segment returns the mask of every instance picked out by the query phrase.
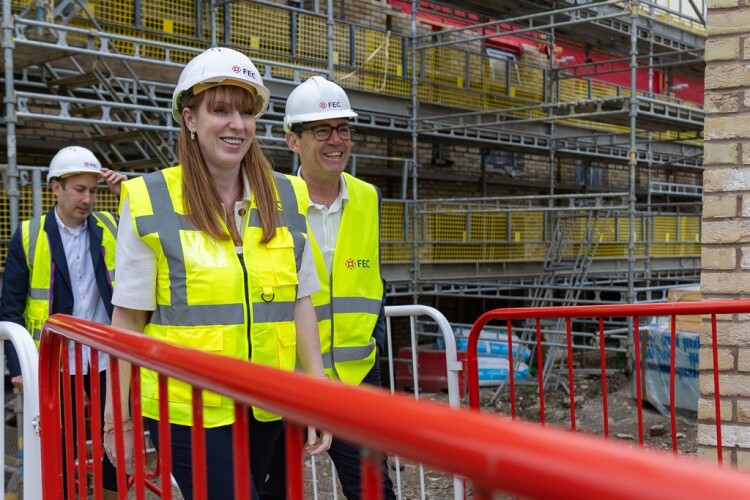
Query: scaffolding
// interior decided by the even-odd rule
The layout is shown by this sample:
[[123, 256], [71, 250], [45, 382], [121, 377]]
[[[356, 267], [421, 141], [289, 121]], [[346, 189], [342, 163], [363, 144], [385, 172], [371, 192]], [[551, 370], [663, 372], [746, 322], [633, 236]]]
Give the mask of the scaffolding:
[[[258, 124], [258, 136], [280, 165], [297, 166], [284, 145], [281, 127], [285, 97], [295, 85], [313, 74], [325, 74], [346, 88], [360, 113], [356, 125], [369, 149], [352, 157], [353, 171], [378, 185], [394, 184], [383, 210], [383, 259], [391, 297], [482, 299], [543, 303], [627, 302], [661, 300], [670, 286], [697, 282], [700, 270], [700, 176], [702, 168], [703, 107], [682, 98], [688, 78], [702, 85], [705, 15], [643, 1], [529, 0], [387, 2], [387, 14], [368, 24], [343, 20], [346, 1], [309, 2], [233, 1], [222, 2], [65, 0], [60, 2], [3, 0], [6, 165], [2, 181], [10, 203], [0, 218], [0, 239], [7, 242], [18, 221], [42, 210], [41, 165], [69, 140], [54, 130], [70, 130], [114, 168], [133, 175], [175, 164], [174, 146], [178, 129], [171, 119], [170, 95], [184, 62], [207, 47], [218, 44], [236, 47], [251, 56], [273, 94], [268, 113]], [[482, 198], [438, 200], [425, 194], [434, 184], [478, 185]], [[481, 169], [452, 172], [442, 147], [481, 151]], [[489, 49], [509, 36], [522, 41], [529, 57], [500, 57]], [[597, 171], [620, 167], [621, 180], [611, 183], [617, 194], [588, 181]], [[535, 158], [547, 173], [533, 178], [517, 158]], [[591, 60], [578, 61], [559, 55], [561, 44], [574, 48]], [[103, 198], [100, 208], [116, 209], [116, 200]], [[573, 262], [564, 255], [573, 248], [584, 252]], [[528, 195], [508, 196], [514, 189]]]

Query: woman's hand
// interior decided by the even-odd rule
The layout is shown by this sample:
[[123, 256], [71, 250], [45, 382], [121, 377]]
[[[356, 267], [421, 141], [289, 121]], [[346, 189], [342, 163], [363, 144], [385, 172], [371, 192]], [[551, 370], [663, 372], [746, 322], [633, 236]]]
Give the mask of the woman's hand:
[[[103, 443], [106, 454], [112, 464], [116, 467], [124, 465], [126, 474], [131, 476], [134, 472], [134, 448], [133, 425], [132, 420], [126, 419], [121, 429], [117, 429], [112, 422], [106, 421], [103, 429], [104, 435]], [[122, 432], [124, 444], [124, 451], [122, 459], [118, 464], [115, 436], [117, 432]]]
[[101, 170], [101, 178], [105, 181], [109, 188], [115, 195], [119, 196], [121, 190], [120, 185], [123, 181], [127, 180], [127, 176], [126, 176], [108, 168], [102, 167]]
[[307, 441], [303, 450], [310, 455], [317, 455], [326, 451], [330, 448], [332, 440], [332, 433], [324, 432], [319, 435], [314, 427], [308, 427], [307, 434]]

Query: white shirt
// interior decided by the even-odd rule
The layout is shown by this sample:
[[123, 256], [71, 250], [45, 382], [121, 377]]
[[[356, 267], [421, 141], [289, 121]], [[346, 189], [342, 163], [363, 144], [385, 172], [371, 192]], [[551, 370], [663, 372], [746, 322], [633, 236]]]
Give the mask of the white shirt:
[[[152, 311], [156, 309], [156, 271], [157, 263], [155, 253], [135, 234], [129, 207], [129, 195], [122, 202], [118, 231], [116, 261], [116, 267], [128, 271], [119, 273], [113, 296], [113, 305], [130, 309]], [[297, 299], [307, 297], [321, 289], [315, 268], [309, 237], [305, 242], [298, 278]], [[234, 212], [235, 220], [240, 231], [244, 232], [251, 196], [249, 182], [245, 179], [244, 199], [235, 203]], [[143, 293], [150, 289], [152, 293]]]
[[344, 177], [341, 176], [340, 188], [338, 196], [329, 207], [317, 204], [310, 200], [308, 210], [308, 220], [316, 242], [322, 254], [325, 263], [328, 276], [330, 277], [337, 238], [344, 207], [349, 200], [347, 187]]
[[[110, 320], [96, 283], [93, 264], [90, 252], [90, 245], [86, 221], [77, 227], [73, 228], [66, 226], [55, 211], [55, 217], [60, 234], [69, 272], [74, 304], [71, 316], [104, 324], [110, 324]], [[84, 375], [88, 373], [91, 358], [89, 346], [82, 346], [82, 367]], [[75, 374], [75, 364], [74, 345], [71, 341], [69, 345], [69, 359], [71, 374]], [[107, 361], [107, 355], [100, 353], [98, 359], [99, 371], [106, 369]]]

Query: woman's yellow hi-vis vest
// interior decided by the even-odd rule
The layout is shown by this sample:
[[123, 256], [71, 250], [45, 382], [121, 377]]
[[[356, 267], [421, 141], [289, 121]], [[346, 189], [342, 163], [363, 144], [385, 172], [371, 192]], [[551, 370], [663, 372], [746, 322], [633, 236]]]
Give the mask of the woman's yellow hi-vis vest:
[[[48, 239], [43, 229], [47, 214], [25, 221], [21, 223], [22, 244], [30, 277], [29, 290], [26, 300], [26, 306], [24, 314], [27, 328], [38, 347], [42, 326], [51, 313], [52, 277], [52, 259]], [[102, 230], [102, 244], [104, 251], [104, 259], [111, 285], [114, 286], [115, 270], [115, 257], [117, 226], [116, 222], [112, 214], [105, 212], [91, 212], [97, 224]]]
[[[136, 234], [153, 250], [157, 260], [156, 308], [144, 330], [145, 334], [162, 340], [212, 353], [244, 359], [250, 355], [254, 362], [291, 371], [296, 367], [296, 333], [294, 315], [298, 279], [297, 274], [306, 238], [307, 189], [301, 180], [275, 173], [278, 210], [276, 236], [267, 244], [260, 244], [262, 232], [258, 210], [253, 197], [243, 239], [243, 264], [231, 240], [217, 240], [190, 225], [184, 214], [182, 192], [182, 166], [177, 166], [124, 182], [122, 199], [129, 197], [131, 214]], [[170, 423], [192, 425], [191, 387], [184, 382], [169, 379], [168, 390]], [[231, 399], [209, 391], [203, 391], [203, 415], [205, 428], [234, 423], [234, 406]], [[143, 416], [159, 419], [158, 375], [151, 370], [141, 369]], [[254, 416], [261, 421], [277, 420], [281, 417], [254, 407]]]
[[375, 187], [348, 174], [344, 173], [349, 199], [344, 206], [336, 243], [330, 277], [328, 275], [322, 254], [312, 235], [313, 251], [317, 271], [322, 289], [312, 296], [318, 321], [322, 355], [327, 374], [346, 383], [359, 385], [373, 366], [376, 355], [375, 340], [372, 335], [380, 310], [383, 296], [383, 286], [380, 271], [379, 236], [379, 197]]

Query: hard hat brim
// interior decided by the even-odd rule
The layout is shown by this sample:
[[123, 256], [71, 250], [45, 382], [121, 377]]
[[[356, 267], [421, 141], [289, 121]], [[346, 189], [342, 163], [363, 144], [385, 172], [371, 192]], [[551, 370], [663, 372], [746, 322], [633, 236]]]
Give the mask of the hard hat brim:
[[75, 175], [82, 174], [92, 174], [97, 176], [98, 180], [102, 180], [102, 175], [100, 170], [92, 168], [93, 169], [79, 169], [65, 172], [61, 175], [53, 176], [55, 177], [48, 178], [48, 185], [51, 185], [52, 180], [60, 179], [64, 179]]
[[[260, 86], [247, 82], [239, 80], [225, 78], [218, 81], [208, 81], [195, 84], [190, 90], [194, 96], [211, 88], [223, 85], [230, 85], [239, 87], [244, 89], [251, 93], [255, 98], [258, 108], [255, 117], [259, 118], [266, 112], [270, 98], [270, 91], [264, 86]], [[173, 117], [178, 123], [182, 124], [182, 112], [184, 108], [184, 101], [188, 100], [184, 96], [184, 92], [174, 99]]]
[[295, 126], [317, 121], [332, 119], [346, 118], [351, 119], [358, 117], [358, 114], [352, 110], [345, 110], [339, 113], [324, 113], [318, 112], [298, 115], [293, 117], [293, 121], [285, 118], [284, 129], [285, 133], [291, 131]]

